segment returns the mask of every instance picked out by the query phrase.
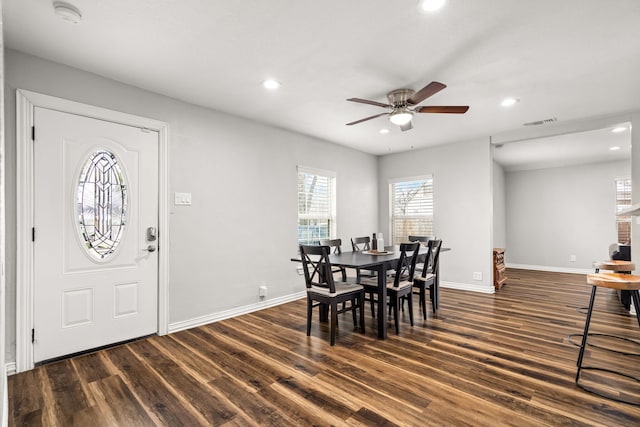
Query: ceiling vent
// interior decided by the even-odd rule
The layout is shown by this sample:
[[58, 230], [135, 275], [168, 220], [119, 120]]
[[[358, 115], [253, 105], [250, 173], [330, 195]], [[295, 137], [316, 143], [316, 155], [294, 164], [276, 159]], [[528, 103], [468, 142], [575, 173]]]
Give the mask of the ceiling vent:
[[555, 117], [551, 118], [538, 121], [530, 122], [522, 124], [525, 126], [537, 126], [550, 123], [557, 122], [557, 118]]

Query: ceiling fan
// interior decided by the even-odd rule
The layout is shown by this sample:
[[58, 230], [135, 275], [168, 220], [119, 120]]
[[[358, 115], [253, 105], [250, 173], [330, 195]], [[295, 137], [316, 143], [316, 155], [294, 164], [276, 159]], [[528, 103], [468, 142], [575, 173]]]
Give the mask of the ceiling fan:
[[416, 106], [416, 105], [447, 87], [442, 83], [433, 81], [418, 91], [417, 92], [411, 89], [400, 89], [394, 90], [388, 93], [389, 104], [358, 98], [350, 98], [346, 100], [349, 101], [373, 105], [389, 109], [390, 111], [382, 113], [358, 120], [347, 124], [349, 126], [353, 125], [385, 115], [389, 115], [389, 120], [394, 124], [399, 125], [402, 131], [406, 131], [412, 129], [412, 118], [414, 113], [439, 113], [462, 114], [468, 111], [469, 106]]

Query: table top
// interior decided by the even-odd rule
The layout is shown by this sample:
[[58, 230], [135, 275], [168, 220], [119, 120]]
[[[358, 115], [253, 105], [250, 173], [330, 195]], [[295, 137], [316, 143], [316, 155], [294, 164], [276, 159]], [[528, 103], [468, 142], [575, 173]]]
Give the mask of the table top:
[[[385, 251], [391, 251], [391, 253], [374, 255], [361, 252], [343, 252], [340, 254], [331, 254], [329, 258], [332, 265], [337, 266], [351, 268], [363, 268], [375, 266], [388, 262], [397, 261], [400, 256], [399, 246], [385, 246]], [[426, 255], [428, 251], [427, 247], [421, 246], [419, 251], [419, 255]], [[441, 247], [440, 251], [443, 252], [450, 251], [450, 248]], [[291, 259], [291, 261], [296, 261], [301, 262], [300, 256]]]

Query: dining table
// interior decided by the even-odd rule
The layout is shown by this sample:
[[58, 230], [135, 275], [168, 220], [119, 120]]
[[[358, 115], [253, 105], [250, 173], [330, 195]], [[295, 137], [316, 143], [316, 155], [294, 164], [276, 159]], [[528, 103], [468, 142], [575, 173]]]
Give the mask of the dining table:
[[[383, 302], [387, 300], [387, 271], [394, 269], [400, 257], [399, 245], [385, 246], [384, 251], [357, 251], [337, 253], [333, 253], [328, 256], [332, 267], [340, 267], [373, 271], [377, 272], [377, 278], [378, 284], [377, 291], [378, 301]], [[377, 306], [377, 335], [379, 339], [386, 339], [387, 335], [387, 327], [386, 304], [380, 302]], [[439, 308], [439, 274], [436, 274], [433, 295], [435, 302], [434, 307]], [[427, 247], [421, 245], [419, 252], [418, 264], [423, 263], [428, 251]], [[291, 261], [298, 262], [303, 262], [298, 254], [297, 258], [291, 258]], [[452, 249], [442, 247], [440, 251], [444, 252]], [[323, 317], [326, 322], [326, 311]]]

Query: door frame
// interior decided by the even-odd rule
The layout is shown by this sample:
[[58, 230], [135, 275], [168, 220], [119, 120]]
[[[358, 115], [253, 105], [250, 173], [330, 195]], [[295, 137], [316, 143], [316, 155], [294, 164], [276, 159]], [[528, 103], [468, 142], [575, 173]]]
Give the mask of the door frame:
[[157, 333], [162, 336], [168, 333], [169, 234], [168, 161], [168, 123], [29, 91], [21, 89], [16, 89], [16, 141], [17, 239], [16, 322], [16, 372], [22, 372], [34, 368], [33, 347], [31, 333], [34, 323], [34, 255], [31, 231], [34, 226], [34, 151], [31, 139], [35, 107], [39, 107], [151, 130], [158, 132], [158, 174], [158, 210], [158, 225], [160, 232], [158, 236], [158, 312]]

